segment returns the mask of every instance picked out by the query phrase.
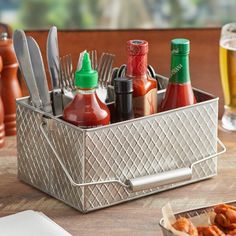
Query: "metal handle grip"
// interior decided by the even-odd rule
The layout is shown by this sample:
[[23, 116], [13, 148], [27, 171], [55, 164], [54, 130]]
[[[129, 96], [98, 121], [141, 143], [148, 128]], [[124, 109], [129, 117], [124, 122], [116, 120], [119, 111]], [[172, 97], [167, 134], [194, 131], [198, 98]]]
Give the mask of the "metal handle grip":
[[189, 168], [183, 168], [179, 169], [168, 171], [162, 173], [146, 176], [131, 179], [126, 181], [126, 184], [130, 186], [130, 190], [135, 192], [136, 191], [141, 191], [146, 189], [150, 189], [156, 187], [168, 184], [172, 184], [178, 182], [184, 181], [186, 180], [190, 180], [192, 176], [192, 170]]

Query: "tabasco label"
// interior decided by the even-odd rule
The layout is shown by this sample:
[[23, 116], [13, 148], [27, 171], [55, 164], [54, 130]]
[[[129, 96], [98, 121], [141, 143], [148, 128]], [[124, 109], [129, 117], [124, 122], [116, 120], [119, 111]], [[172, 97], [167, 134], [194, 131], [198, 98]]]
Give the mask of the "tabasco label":
[[151, 89], [146, 95], [137, 97], [133, 97], [133, 108], [135, 117], [138, 117], [145, 116], [153, 114], [157, 112], [157, 89], [155, 88], [153, 89]]

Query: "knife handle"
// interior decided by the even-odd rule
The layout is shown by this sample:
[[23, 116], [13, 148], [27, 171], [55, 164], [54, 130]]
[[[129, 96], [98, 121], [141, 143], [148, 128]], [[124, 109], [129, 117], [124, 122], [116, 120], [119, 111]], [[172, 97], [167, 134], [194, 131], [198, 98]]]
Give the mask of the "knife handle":
[[63, 111], [63, 103], [61, 89], [53, 89], [52, 92], [52, 98], [51, 96], [53, 105], [52, 108], [53, 106], [53, 113], [55, 116], [59, 116], [62, 115]]

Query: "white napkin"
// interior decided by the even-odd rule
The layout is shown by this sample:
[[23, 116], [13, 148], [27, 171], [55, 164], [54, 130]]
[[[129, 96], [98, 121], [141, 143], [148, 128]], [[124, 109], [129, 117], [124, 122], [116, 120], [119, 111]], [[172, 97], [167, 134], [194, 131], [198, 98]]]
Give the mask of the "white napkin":
[[21, 212], [15, 214], [0, 218], [0, 235], [3, 236], [73, 236], [67, 232], [61, 227], [58, 225], [45, 215], [43, 213], [30, 210], [25, 211]]

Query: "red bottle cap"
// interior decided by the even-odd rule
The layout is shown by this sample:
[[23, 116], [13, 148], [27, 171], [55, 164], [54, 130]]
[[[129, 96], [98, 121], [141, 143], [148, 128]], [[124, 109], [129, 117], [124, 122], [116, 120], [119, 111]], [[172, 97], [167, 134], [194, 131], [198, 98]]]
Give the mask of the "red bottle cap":
[[129, 55], [137, 56], [138, 55], [143, 55], [148, 53], [148, 42], [144, 40], [131, 40], [127, 41], [127, 50]]

